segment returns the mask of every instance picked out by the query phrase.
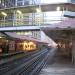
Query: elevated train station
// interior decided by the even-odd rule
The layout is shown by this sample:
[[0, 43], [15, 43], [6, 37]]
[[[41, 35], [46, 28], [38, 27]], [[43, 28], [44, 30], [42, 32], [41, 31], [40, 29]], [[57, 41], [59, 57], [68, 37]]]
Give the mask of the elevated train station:
[[50, 1], [50, 0], [12, 0], [0, 0], [0, 61], [1, 59], [0, 66], [0, 75], [75, 75], [75, 3], [74, 5], [75, 1], [73, 0], [62, 0], [64, 1], [59, 0], [53, 1], [55, 0]]

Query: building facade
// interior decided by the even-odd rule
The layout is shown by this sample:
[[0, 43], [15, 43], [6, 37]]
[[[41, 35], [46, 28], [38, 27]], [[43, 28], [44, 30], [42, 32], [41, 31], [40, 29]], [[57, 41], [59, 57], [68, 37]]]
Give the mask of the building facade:
[[[58, 0], [54, 1], [54, 0], [53, 1], [49, 1], [49, 0], [48, 1], [42, 0], [1, 0], [0, 3], [1, 3], [0, 6], [1, 6], [0, 9], [1, 7], [0, 13], [1, 11], [0, 16], [0, 26], [17, 26], [32, 25], [39, 25], [50, 24], [56, 22], [54, 23], [59, 22], [60, 22], [62, 18], [63, 21], [64, 15], [74, 16], [75, 15], [74, 12], [70, 12], [73, 11], [73, 8], [72, 9], [68, 7], [74, 7], [72, 6], [71, 2], [72, 3], [75, 1], [73, 0], [62, 0], [64, 1]], [[71, 4], [71, 5], [67, 4], [69, 3]], [[72, 14], [74, 15], [71, 15]]]

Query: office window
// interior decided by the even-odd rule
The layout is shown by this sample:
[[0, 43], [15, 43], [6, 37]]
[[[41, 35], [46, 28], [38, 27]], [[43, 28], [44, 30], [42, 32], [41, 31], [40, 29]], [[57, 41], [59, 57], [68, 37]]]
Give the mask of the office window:
[[75, 0], [71, 0], [72, 3], [75, 3]]
[[25, 0], [24, 3], [24, 5], [29, 5], [29, 1], [27, 0]]
[[32, 36], [32, 31], [22, 31], [20, 32], [16, 32], [17, 35], [23, 35], [28, 36]]
[[24, 1], [22, 0], [17, 0], [17, 2], [20, 1]]
[[23, 2], [19, 2], [18, 1], [17, 6], [22, 6], [23, 4]]
[[41, 0], [32, 0], [32, 3], [36, 5], [39, 4], [40, 4]]
[[6, 0], [4, 1], [5, 7], [10, 7], [15, 6], [15, 0]]

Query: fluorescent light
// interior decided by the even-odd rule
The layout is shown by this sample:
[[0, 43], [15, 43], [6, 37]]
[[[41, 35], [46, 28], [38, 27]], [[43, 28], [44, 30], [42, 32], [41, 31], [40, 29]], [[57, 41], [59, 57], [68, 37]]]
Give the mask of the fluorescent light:
[[2, 38], [1, 35], [0, 38]]
[[55, 9], [58, 11], [60, 11], [60, 7], [59, 6]]
[[41, 12], [41, 9], [40, 8], [36, 8], [36, 12], [39, 13]]
[[18, 15], [19, 14], [21, 14], [23, 13], [19, 10], [17, 10]]
[[2, 12], [0, 13], [4, 16], [6, 16], [8, 15], [4, 12]]

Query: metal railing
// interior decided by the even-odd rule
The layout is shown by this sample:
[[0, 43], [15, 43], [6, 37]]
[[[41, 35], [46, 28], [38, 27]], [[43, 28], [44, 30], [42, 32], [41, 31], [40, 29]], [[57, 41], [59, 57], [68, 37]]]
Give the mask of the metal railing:
[[42, 21], [38, 22], [40, 21], [29, 21], [19, 20], [15, 19], [17, 20], [0, 20], [0, 27], [9, 27], [22, 26], [40, 26], [38, 25], [42, 26], [46, 25], [44, 26], [49, 25], [51, 25], [52, 22], [61, 22], [63, 20], [47, 20], [47, 23], [45, 20], [44, 22]]

